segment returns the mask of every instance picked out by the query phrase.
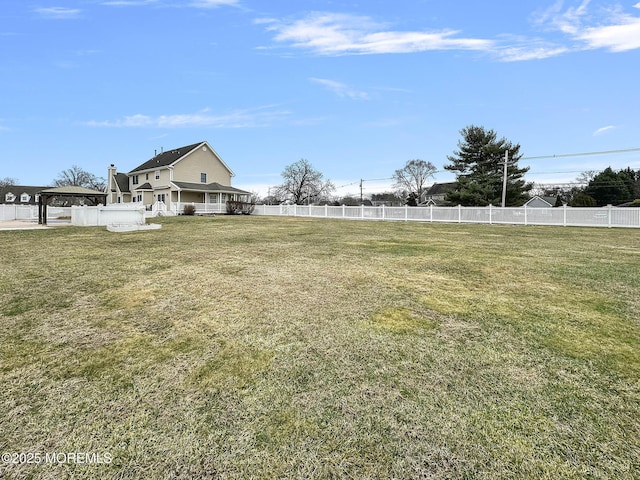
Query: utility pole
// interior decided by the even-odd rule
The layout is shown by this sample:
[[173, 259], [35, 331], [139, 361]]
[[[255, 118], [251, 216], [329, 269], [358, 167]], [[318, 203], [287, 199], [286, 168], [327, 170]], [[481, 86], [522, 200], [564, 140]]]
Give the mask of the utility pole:
[[506, 204], [507, 179], [507, 171], [509, 156], [509, 150], [505, 150], [504, 169], [503, 183], [502, 194], [502, 208], [505, 208]]

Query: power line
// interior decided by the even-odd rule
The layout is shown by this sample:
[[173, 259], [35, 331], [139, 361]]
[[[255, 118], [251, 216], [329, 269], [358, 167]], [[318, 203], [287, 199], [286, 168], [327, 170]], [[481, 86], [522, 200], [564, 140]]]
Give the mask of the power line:
[[629, 148], [631, 149], [614, 150], [594, 152], [573, 153], [548, 155], [527, 157], [521, 157], [520, 160], [545, 159], [553, 158], [570, 157], [601, 155], [635, 152], [640, 151], [640, 148]]
[[387, 178], [367, 179], [363, 179], [346, 184], [339, 186], [335, 187], [337, 188], [341, 188], [354, 185], [359, 184], [362, 182], [378, 181], [389, 180], [393, 179], [393, 177], [387, 177]]

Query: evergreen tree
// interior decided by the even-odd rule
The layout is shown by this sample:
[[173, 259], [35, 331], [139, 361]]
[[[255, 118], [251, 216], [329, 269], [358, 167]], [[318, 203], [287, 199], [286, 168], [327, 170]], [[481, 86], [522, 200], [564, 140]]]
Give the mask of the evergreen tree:
[[586, 194], [593, 198], [598, 206], [614, 205], [627, 202], [634, 200], [634, 180], [633, 175], [624, 170], [617, 172], [614, 171], [608, 166], [605, 170], [594, 176], [585, 190]]
[[575, 189], [572, 193], [571, 198], [569, 202], [569, 206], [576, 207], [593, 207], [597, 206], [596, 201], [590, 196], [580, 189]]
[[455, 190], [447, 194], [446, 200], [452, 203], [471, 206], [501, 205], [502, 199], [503, 178], [505, 154], [509, 150], [509, 161], [507, 169], [507, 183], [506, 206], [520, 206], [528, 200], [528, 193], [534, 185], [525, 181], [523, 177], [529, 168], [518, 168], [517, 163], [521, 157], [519, 144], [513, 144], [504, 138], [498, 139], [495, 131], [472, 125], [461, 130], [462, 140], [458, 142], [458, 150], [451, 156], [446, 157], [452, 164], [443, 168], [457, 173], [457, 184]]

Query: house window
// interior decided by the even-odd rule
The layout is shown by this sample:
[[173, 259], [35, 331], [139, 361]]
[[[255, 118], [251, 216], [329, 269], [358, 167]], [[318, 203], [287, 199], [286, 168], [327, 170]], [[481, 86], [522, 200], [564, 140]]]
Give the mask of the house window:
[[158, 202], [163, 202], [164, 204], [165, 200], [165, 194], [158, 194], [157, 197]]
[[132, 178], [132, 183], [133, 185], [137, 185], [139, 182], [139, 180], [138, 175], [133, 175]]
[[10, 202], [14, 202], [15, 198], [16, 198], [15, 195], [10, 192], [8, 192], [5, 196], [5, 201], [9, 203]]
[[160, 178], [160, 171], [158, 170], [156, 171], [155, 172], [155, 180], [159, 180]]
[[20, 198], [20, 201], [23, 203], [28, 203], [31, 197], [29, 194], [25, 193], [23, 193]]
[[206, 183], [207, 179], [207, 174], [205, 173], [201, 173], [201, 183]]
[[148, 180], [149, 178], [149, 174], [147, 174], [149, 173], [145, 174], [145, 180]]

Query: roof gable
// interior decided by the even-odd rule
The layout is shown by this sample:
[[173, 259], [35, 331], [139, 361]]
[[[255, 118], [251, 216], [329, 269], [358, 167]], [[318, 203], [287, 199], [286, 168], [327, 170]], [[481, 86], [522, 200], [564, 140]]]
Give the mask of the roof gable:
[[553, 207], [553, 206], [549, 201], [544, 198], [537, 195], [527, 201], [524, 205], [524, 206], [531, 207], [544, 208]]
[[196, 150], [201, 147], [206, 147], [231, 175], [234, 176], [235, 174], [210, 145], [205, 141], [167, 151], [160, 154], [147, 161], [129, 172], [129, 175], [144, 171], [153, 170], [174, 165], [187, 157]]

